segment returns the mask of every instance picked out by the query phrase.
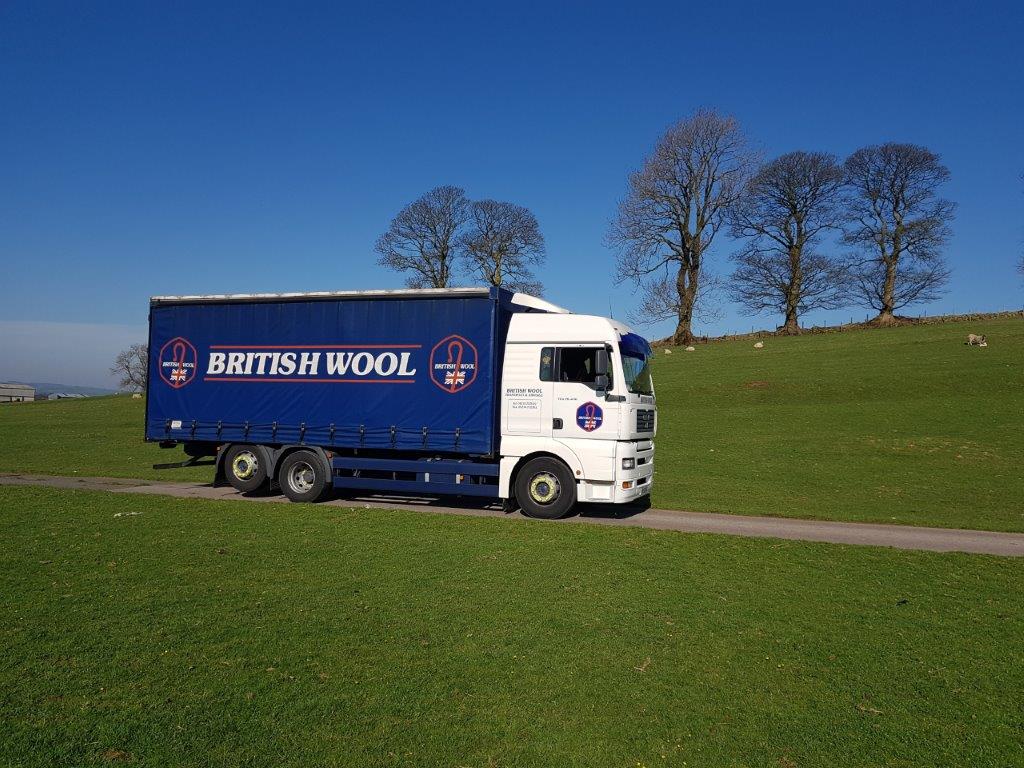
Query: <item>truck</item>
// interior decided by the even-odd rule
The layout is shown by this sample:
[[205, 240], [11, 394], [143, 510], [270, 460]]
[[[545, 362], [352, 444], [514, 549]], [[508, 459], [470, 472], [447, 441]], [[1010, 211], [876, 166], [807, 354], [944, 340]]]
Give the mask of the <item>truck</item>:
[[651, 494], [657, 417], [649, 343], [628, 326], [610, 318], [576, 314], [539, 298], [498, 287], [178, 296], [156, 296], [150, 302], [145, 439], [166, 448], [183, 447], [185, 460], [155, 466], [213, 465], [216, 482], [227, 482], [242, 494], [278, 488], [292, 502], [316, 502], [333, 493], [431, 494], [491, 498], [534, 518], [566, 517], [578, 502], [628, 503]]

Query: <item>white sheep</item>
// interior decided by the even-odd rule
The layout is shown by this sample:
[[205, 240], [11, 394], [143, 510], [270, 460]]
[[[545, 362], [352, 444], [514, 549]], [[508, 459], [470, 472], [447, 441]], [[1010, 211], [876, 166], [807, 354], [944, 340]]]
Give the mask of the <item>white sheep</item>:
[[759, 341], [754, 344], [754, 348], [756, 349], [760, 349], [764, 348], [764, 343], [760, 341]]

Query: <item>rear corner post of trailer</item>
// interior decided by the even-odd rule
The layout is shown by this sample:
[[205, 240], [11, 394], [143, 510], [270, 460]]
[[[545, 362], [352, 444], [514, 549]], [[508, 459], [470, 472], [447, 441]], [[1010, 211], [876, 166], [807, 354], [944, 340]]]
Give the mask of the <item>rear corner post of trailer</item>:
[[146, 439], [170, 448], [182, 444], [188, 460], [159, 467], [213, 463], [217, 475], [245, 494], [276, 486], [292, 501], [318, 501], [334, 491], [453, 495], [503, 499], [535, 518], [557, 518], [568, 514], [577, 502], [625, 503], [651, 493], [656, 412], [648, 342], [627, 327], [608, 318], [573, 314], [541, 299], [496, 288], [428, 290], [156, 297], [151, 300]]

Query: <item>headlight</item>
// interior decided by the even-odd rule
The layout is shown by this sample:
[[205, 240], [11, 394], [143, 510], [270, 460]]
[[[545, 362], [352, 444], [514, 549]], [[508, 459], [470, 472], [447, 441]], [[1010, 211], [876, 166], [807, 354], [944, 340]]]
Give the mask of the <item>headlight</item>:
[[622, 458], [622, 470], [631, 470], [635, 468], [635, 458]]

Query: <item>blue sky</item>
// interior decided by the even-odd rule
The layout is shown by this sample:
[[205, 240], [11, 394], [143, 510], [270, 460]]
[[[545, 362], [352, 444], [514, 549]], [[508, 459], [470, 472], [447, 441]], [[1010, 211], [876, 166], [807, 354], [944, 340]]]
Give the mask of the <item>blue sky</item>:
[[[947, 255], [954, 272], [950, 295], [925, 309], [930, 313], [1024, 306], [1024, 288], [1013, 267], [1024, 245], [1024, 11], [1019, 3], [597, 4], [375, 4], [79, 3], [7, 2], [0, 10], [0, 377], [103, 385], [111, 354], [136, 327], [142, 341], [150, 294], [396, 288], [403, 280], [377, 267], [372, 245], [399, 207], [437, 184], [458, 184], [471, 196], [515, 201], [536, 212], [548, 243], [549, 261], [541, 274], [550, 299], [578, 311], [625, 316], [637, 301], [628, 286], [613, 287], [612, 256], [602, 241], [627, 177], [667, 125], [703, 105], [733, 113], [767, 156], [801, 148], [845, 155], [859, 146], [891, 140], [924, 144], [941, 154], [953, 175], [945, 193], [960, 205]], [[723, 319], [702, 329], [717, 332], [775, 325], [775, 317], [749, 318], [726, 306]], [[722, 237], [712, 259], [724, 273], [735, 245]], [[810, 322], [864, 317], [864, 309], [807, 317]], [[74, 351], [86, 361], [61, 362], [61, 350]], [[653, 337], [671, 330], [664, 324], [643, 329]]]

